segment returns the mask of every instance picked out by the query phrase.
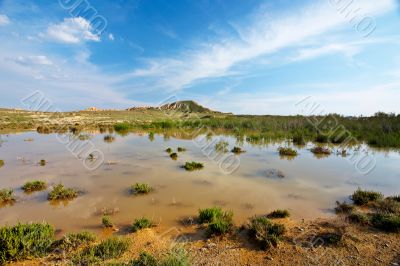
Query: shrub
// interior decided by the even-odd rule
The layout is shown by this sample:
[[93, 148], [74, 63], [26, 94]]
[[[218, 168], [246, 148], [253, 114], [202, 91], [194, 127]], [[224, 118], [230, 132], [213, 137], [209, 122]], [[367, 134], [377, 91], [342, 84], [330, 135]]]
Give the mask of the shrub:
[[165, 151], [170, 154], [174, 151], [170, 148], [167, 148]]
[[216, 151], [221, 152], [228, 152], [228, 149], [229, 143], [225, 141], [222, 140], [220, 141], [217, 143], [216, 142], [215, 149]]
[[84, 265], [101, 264], [100, 261], [111, 259], [116, 259], [121, 257], [128, 249], [129, 245], [128, 241], [117, 237], [113, 237], [106, 240], [95, 246], [90, 247], [78, 254], [72, 259], [74, 264]]
[[186, 150], [186, 148], [182, 147], [178, 147], [177, 150], [179, 152], [185, 152]]
[[49, 194], [48, 196], [48, 200], [70, 200], [76, 198], [78, 195], [78, 191], [74, 190], [76, 189], [69, 188], [65, 188], [62, 184], [57, 184]]
[[290, 214], [288, 210], [284, 209], [279, 209], [277, 210], [276, 210], [267, 215], [268, 218], [286, 218], [290, 216]]
[[40, 191], [45, 190], [47, 188], [47, 184], [45, 182], [41, 181], [31, 181], [33, 182], [29, 182], [25, 183], [23, 187], [22, 188], [26, 193]]
[[317, 239], [322, 239], [322, 243], [325, 245], [337, 245], [342, 241], [343, 235], [344, 234], [333, 232], [328, 232], [326, 233], [322, 233], [318, 235], [317, 234]]
[[272, 221], [265, 217], [255, 217], [251, 219], [249, 227], [249, 235], [260, 244], [262, 248], [267, 249], [271, 247], [276, 247], [278, 243], [286, 231], [284, 225], [280, 224], [273, 223]]
[[215, 218], [218, 216], [222, 216], [223, 212], [221, 208], [217, 207], [211, 207], [213, 208], [200, 209], [199, 212], [199, 222], [202, 223], [209, 223]]
[[205, 167], [204, 166], [202, 163], [194, 162], [186, 162], [185, 165], [182, 166], [185, 170], [190, 171], [199, 170]]
[[399, 202], [400, 202], [400, 195], [396, 196], [393, 196], [386, 198], [392, 200]]
[[15, 226], [0, 228], [0, 265], [2, 265], [9, 261], [21, 260], [33, 257], [40, 257], [45, 255], [49, 251], [50, 247], [54, 240], [54, 228], [48, 224], [43, 224], [33, 223], [31, 224], [19, 224]]
[[354, 206], [345, 202], [340, 203], [339, 201], [336, 201], [336, 205], [338, 205], [335, 207], [335, 211], [337, 214], [344, 213], [342, 214], [347, 214], [353, 211], [354, 210]]
[[162, 266], [190, 266], [191, 262], [189, 257], [186, 251], [182, 248], [172, 248], [168, 253], [165, 258], [161, 261], [159, 265]]
[[171, 159], [176, 160], [178, 158], [178, 154], [176, 153], [171, 153], [170, 155]]
[[378, 214], [374, 214], [372, 217], [371, 222], [374, 227], [384, 231], [391, 232], [400, 232], [400, 216], [398, 215]]
[[39, 165], [41, 166], [45, 166], [46, 164], [46, 160], [42, 159], [41, 161], [40, 159]]
[[355, 204], [361, 206], [361, 205], [365, 205], [371, 202], [378, 201], [376, 200], [380, 200], [384, 197], [383, 196], [381, 193], [372, 191], [365, 191], [358, 188], [353, 194], [351, 197]]
[[347, 219], [349, 222], [361, 225], [369, 225], [370, 221], [369, 217], [365, 214], [360, 212], [352, 211], [347, 217]]
[[104, 137], [104, 142], [111, 143], [115, 141], [115, 137], [111, 135], [107, 135], [105, 136]]
[[114, 227], [114, 226], [112, 222], [110, 217], [108, 216], [103, 216], [102, 219], [102, 223], [105, 228], [110, 228]]
[[84, 245], [87, 245], [94, 242], [96, 240], [96, 236], [93, 233], [84, 231], [86, 232], [75, 233], [71, 233], [66, 235], [56, 243], [56, 246], [62, 250], [67, 251], [71, 251], [76, 249]]
[[311, 151], [313, 153], [317, 155], [329, 155], [331, 154], [331, 150], [330, 149], [317, 146], [317, 147], [312, 148]]
[[400, 202], [398, 201], [396, 201], [390, 198], [386, 198], [386, 199], [377, 201], [372, 203], [371, 205], [377, 212], [385, 214], [395, 214], [400, 215]]
[[129, 265], [134, 266], [157, 266], [158, 264], [158, 263], [154, 256], [146, 252], [141, 252], [138, 259], [134, 260], [129, 263]]
[[246, 152], [239, 147], [236, 147], [236, 146], [230, 151], [233, 153], [238, 154]]
[[14, 203], [16, 199], [15, 198], [13, 189], [1, 189], [0, 192], [0, 204], [7, 204]]
[[5, 162], [4, 164], [4, 160], [0, 160], [0, 168], [4, 166]]
[[139, 219], [137, 219], [135, 220], [131, 228], [132, 232], [136, 232], [143, 229], [148, 228], [154, 227], [155, 226], [153, 222], [150, 219], [143, 217]]
[[131, 193], [134, 194], [149, 194], [147, 193], [151, 192], [152, 188], [150, 185], [143, 183], [136, 183], [135, 185], [131, 186]]
[[279, 149], [278, 147], [279, 154], [282, 156], [297, 156], [297, 151], [293, 149], [288, 147], [284, 148], [285, 147], [280, 147]]
[[233, 224], [233, 214], [231, 211], [225, 212], [220, 208], [218, 207], [211, 207], [213, 208], [201, 209], [199, 211], [199, 218], [198, 218], [200, 223], [208, 223], [207, 232], [210, 235], [222, 235], [227, 233], [232, 230]]

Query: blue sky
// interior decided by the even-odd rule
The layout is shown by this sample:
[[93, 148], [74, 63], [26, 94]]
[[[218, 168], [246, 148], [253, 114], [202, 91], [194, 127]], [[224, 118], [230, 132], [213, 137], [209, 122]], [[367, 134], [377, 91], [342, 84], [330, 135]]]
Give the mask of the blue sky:
[[20, 100], [38, 89], [53, 103], [55, 109], [76, 110], [94, 106], [101, 108], [125, 108], [137, 105], [156, 105], [169, 99], [191, 99], [216, 110], [245, 114], [294, 114], [301, 113], [296, 103], [309, 96], [326, 111], [350, 115], [369, 115], [379, 111], [400, 113], [400, 9], [396, 0], [306, 0], [302, 1], [216, 0], [116, 0], [112, 1], [96, 0], [0, 0], [0, 88], [2, 92], [0, 107], [23, 107]]

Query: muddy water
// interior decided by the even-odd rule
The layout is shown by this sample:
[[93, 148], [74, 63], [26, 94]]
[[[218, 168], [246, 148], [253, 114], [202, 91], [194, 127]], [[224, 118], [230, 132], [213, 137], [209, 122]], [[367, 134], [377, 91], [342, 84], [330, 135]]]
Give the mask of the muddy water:
[[[400, 157], [397, 151], [366, 151], [376, 159], [376, 167], [367, 175], [360, 174], [346, 157], [334, 155], [323, 158], [317, 158], [308, 150], [312, 144], [298, 149], [300, 155], [291, 160], [279, 156], [277, 150], [280, 144], [273, 144], [260, 146], [243, 143], [243, 147], [247, 152], [240, 155], [240, 166], [234, 173], [227, 175], [222, 173], [217, 163], [207, 158], [194, 141], [171, 138], [167, 139], [157, 134], [152, 142], [147, 135], [131, 134], [124, 136], [115, 136], [115, 142], [105, 143], [103, 134], [93, 134], [91, 140], [97, 149], [104, 153], [105, 161], [97, 170], [90, 171], [58, 141], [55, 134], [45, 135], [34, 133], [20, 133], [22, 134], [3, 135], [0, 150], [0, 158], [6, 162], [0, 170], [0, 188], [14, 188], [18, 201], [13, 205], [0, 208], [0, 225], [31, 221], [46, 221], [63, 231], [92, 230], [101, 230], [101, 217], [100, 213], [103, 208], [118, 209], [118, 213], [112, 216], [112, 220], [120, 227], [130, 225], [135, 218], [146, 216], [165, 226], [174, 226], [179, 224], [179, 219], [186, 216], [195, 216], [198, 209], [217, 205], [234, 211], [236, 223], [243, 223], [250, 217], [257, 214], [265, 214], [277, 208], [288, 208], [295, 219], [308, 219], [333, 215], [333, 208], [336, 200], [344, 200], [358, 187], [381, 191], [388, 195], [400, 193]], [[67, 203], [54, 204], [47, 201], [47, 195], [50, 190], [27, 195], [20, 189], [23, 184], [34, 179], [43, 180], [52, 185], [60, 183], [78, 189], [83, 193], [78, 198]], [[154, 187], [154, 191], [145, 196], [131, 196], [128, 187], [137, 182], [147, 183]], [[205, 168], [200, 171], [188, 172], [179, 167], [187, 161], [195, 161], [205, 163]], [[185, 147], [187, 151], [179, 154], [177, 161], [172, 160], [164, 150], [169, 146], [175, 150], [178, 146]], [[236, 143], [234, 138], [217, 136], [228, 141], [231, 149]], [[47, 161], [46, 166], [37, 165], [42, 158]], [[275, 176], [278, 169], [285, 177]], [[350, 155], [358, 151], [349, 150]], [[34, 141], [25, 141], [31, 137]]]

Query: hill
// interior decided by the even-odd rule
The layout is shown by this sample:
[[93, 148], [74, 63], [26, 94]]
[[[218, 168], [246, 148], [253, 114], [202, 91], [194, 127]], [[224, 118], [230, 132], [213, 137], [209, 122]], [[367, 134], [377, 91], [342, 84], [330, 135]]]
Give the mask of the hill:
[[190, 100], [185, 100], [187, 101], [179, 101], [171, 103], [166, 104], [161, 106], [160, 109], [165, 110], [174, 110], [184, 112], [204, 113], [216, 113], [218, 112], [214, 111], [202, 106], [194, 101]]

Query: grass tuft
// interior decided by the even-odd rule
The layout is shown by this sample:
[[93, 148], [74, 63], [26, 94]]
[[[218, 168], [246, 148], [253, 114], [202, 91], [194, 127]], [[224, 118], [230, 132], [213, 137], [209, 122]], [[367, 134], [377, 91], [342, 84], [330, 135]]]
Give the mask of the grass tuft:
[[23, 187], [21, 188], [25, 191], [24, 192], [28, 193], [45, 190], [47, 188], [47, 184], [45, 182], [41, 181], [31, 181], [33, 182], [29, 182], [25, 183]]
[[171, 159], [176, 160], [177, 160], [178, 156], [178, 154], [176, 153], [171, 153], [170, 156]]
[[217, 152], [224, 152], [224, 153], [228, 152], [228, 149], [229, 143], [225, 141], [222, 140], [215, 144], [215, 147], [214, 147]]
[[188, 171], [200, 170], [200, 169], [204, 168], [204, 165], [202, 163], [194, 162], [187, 162], [181, 167]]
[[185, 152], [186, 150], [186, 148], [182, 147], [178, 147], [177, 150], [179, 152]]
[[311, 151], [313, 153], [317, 155], [329, 155], [331, 154], [331, 150], [327, 148], [317, 146], [317, 147], [312, 148]]
[[190, 266], [191, 262], [190, 258], [184, 248], [176, 247], [172, 249], [171, 249], [166, 256], [159, 264], [161, 266]]
[[291, 148], [287, 147], [280, 147], [279, 149], [278, 147], [279, 154], [282, 156], [296, 156], [298, 155], [297, 151]]
[[13, 189], [1, 189], [0, 192], [0, 204], [7, 204], [14, 203], [16, 199], [15, 198]]
[[5, 163], [4, 160], [0, 160], [0, 168], [3, 167]]
[[364, 213], [363, 213], [356, 211], [351, 211], [349, 215], [347, 216], [347, 220], [351, 223], [353, 223], [365, 226], [370, 224], [370, 220], [368, 216]]
[[353, 194], [351, 197], [355, 204], [360, 206], [365, 205], [371, 202], [375, 202], [379, 200], [383, 199], [383, 197], [382, 193], [371, 191], [361, 190], [359, 187]]
[[170, 154], [173, 152], [172, 148], [167, 148], [165, 151]]
[[78, 195], [78, 191], [74, 189], [70, 188], [66, 188], [61, 184], [59, 184], [55, 186], [48, 196], [48, 200], [71, 200], [77, 197]]
[[258, 242], [263, 249], [268, 249], [272, 247], [276, 247], [284, 234], [286, 230], [284, 225], [280, 224], [274, 223], [269, 219], [265, 217], [255, 217], [251, 219], [249, 227], [249, 234], [251, 238]]
[[152, 187], [150, 185], [143, 183], [137, 183], [132, 186], [131, 187], [131, 193], [134, 194], [147, 194], [151, 192], [152, 191]]
[[229, 211], [225, 212], [219, 207], [211, 207], [213, 208], [201, 209], [199, 211], [199, 222], [203, 224], [206, 223], [208, 224], [207, 229], [207, 235], [223, 235], [231, 231], [233, 227], [233, 212]]
[[400, 232], [400, 216], [398, 215], [384, 214], [374, 214], [372, 217], [371, 222], [374, 227], [387, 232]]
[[236, 154], [240, 154], [245, 152], [245, 151], [241, 149], [243, 148], [237, 147], [235, 146], [231, 151], [231, 152]]
[[141, 217], [143, 218], [136, 219], [132, 225], [131, 229], [133, 233], [143, 229], [148, 228], [154, 227], [155, 226], [153, 222], [149, 219], [145, 217]]
[[41, 159], [39, 163], [40, 166], [45, 166], [47, 162], [45, 161], [47, 160]]
[[355, 208], [354, 206], [348, 203], [344, 202], [340, 203], [339, 201], [336, 201], [336, 205], [335, 210], [336, 214], [348, 214], [352, 212]]
[[115, 141], [115, 137], [111, 135], [108, 135], [104, 136], [104, 142], [109, 143], [111, 143]]
[[276, 210], [267, 215], [268, 218], [286, 218], [290, 216], [290, 214], [288, 210], [284, 209], [279, 209], [277, 210]]
[[110, 217], [105, 215], [105, 216], [102, 217], [102, 225], [106, 228], [113, 228], [114, 226], [114, 224], [112, 222]]
[[129, 265], [134, 266], [157, 266], [158, 264], [158, 263], [155, 257], [152, 255], [146, 252], [141, 252], [138, 258], [130, 262]]
[[96, 237], [94, 233], [84, 231], [84, 232], [75, 233], [71, 233], [66, 235], [61, 239], [56, 242], [56, 246], [62, 250], [68, 252], [72, 251], [82, 246], [91, 244], [92, 243], [96, 240]]

